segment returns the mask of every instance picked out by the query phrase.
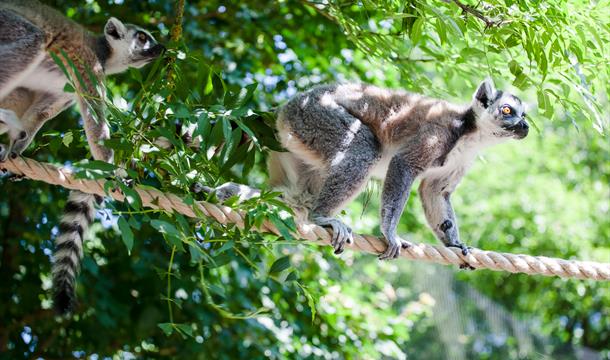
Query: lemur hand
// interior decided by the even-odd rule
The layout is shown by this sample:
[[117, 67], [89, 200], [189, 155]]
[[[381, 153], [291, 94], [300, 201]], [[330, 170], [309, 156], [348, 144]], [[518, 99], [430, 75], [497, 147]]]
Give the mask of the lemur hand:
[[335, 251], [333, 252], [336, 254], [341, 254], [344, 250], [346, 244], [353, 244], [353, 236], [352, 229], [346, 225], [338, 219], [330, 217], [320, 216], [314, 216], [312, 220], [316, 224], [320, 226], [332, 228], [333, 232], [331, 243]]
[[403, 240], [396, 236], [390, 238], [385, 237], [388, 242], [388, 246], [385, 252], [379, 256], [379, 260], [389, 260], [397, 258], [400, 254], [400, 250], [408, 248], [412, 245], [409, 241]]

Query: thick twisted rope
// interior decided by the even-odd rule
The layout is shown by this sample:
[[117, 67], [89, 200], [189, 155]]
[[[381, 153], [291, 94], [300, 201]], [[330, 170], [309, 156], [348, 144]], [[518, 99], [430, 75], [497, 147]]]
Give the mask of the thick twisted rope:
[[[413, 245], [401, 251], [401, 257], [414, 260], [419, 260], [443, 264], [463, 265], [466, 263], [477, 269], [484, 268], [492, 270], [580, 279], [610, 280], [610, 263], [571, 260], [519, 254], [503, 253], [473, 249], [465, 257], [459, 249], [423, 244], [413, 244]], [[37, 180], [71, 189], [102, 196], [109, 196], [118, 201], [123, 201], [125, 197], [119, 190], [110, 190], [108, 194], [104, 191], [105, 180], [93, 180], [75, 179], [69, 170], [25, 158], [17, 158], [0, 164], [0, 168], [4, 168], [17, 175], [23, 175], [33, 180]], [[201, 201], [191, 205], [186, 204], [180, 197], [170, 193], [166, 194], [160, 191], [137, 187], [133, 189], [138, 193], [144, 206], [151, 208], [177, 212], [196, 219], [203, 215], [223, 224], [236, 224], [239, 228], [244, 229], [244, 214], [225, 206]], [[310, 223], [297, 223], [297, 232], [296, 237], [313, 242], [330, 245], [332, 231]], [[368, 235], [355, 234], [353, 247], [360, 251], [377, 254], [382, 253], [386, 247], [385, 241], [381, 238]], [[265, 221], [259, 230], [280, 235], [279, 230], [269, 221]]]

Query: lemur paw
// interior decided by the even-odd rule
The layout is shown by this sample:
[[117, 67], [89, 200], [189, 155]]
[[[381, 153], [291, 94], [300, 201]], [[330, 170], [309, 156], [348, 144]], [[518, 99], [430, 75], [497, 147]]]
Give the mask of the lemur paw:
[[405, 249], [413, 245], [409, 242], [398, 238], [390, 240], [386, 238], [388, 241], [388, 246], [385, 252], [379, 256], [379, 260], [387, 260], [396, 259], [400, 255], [401, 249]]
[[[125, 186], [129, 188], [133, 188], [135, 184], [135, 182], [133, 178], [129, 177], [129, 175], [125, 169], [121, 168], [116, 168], [113, 173], [114, 173], [114, 176], [106, 177], [106, 180], [111, 181], [115, 180], [119, 182]], [[111, 189], [112, 192], [117, 192], [121, 190], [119, 185], [117, 185], [112, 188]]]
[[[453, 247], [457, 248], [462, 250], [461, 251], [463, 256], [467, 256], [472, 248], [462, 243], [459, 243], [455, 244], [447, 244], [446, 247]], [[473, 267], [473, 266], [466, 262], [463, 263], [459, 265], [460, 270], [461, 269], [472, 270], [477, 269]]]
[[313, 221], [318, 225], [325, 227], [332, 227], [333, 233], [331, 243], [334, 249], [334, 253], [338, 255], [344, 252], [345, 244], [353, 244], [353, 234], [352, 229], [339, 220], [331, 217], [317, 216], [319, 217], [314, 217]]
[[16, 159], [19, 155], [15, 152], [11, 151], [11, 147], [1, 144], [0, 145], [0, 162], [3, 162], [10, 158], [11, 159]]
[[9, 174], [7, 178], [9, 181], [16, 182], [22, 181], [25, 177], [25, 175], [21, 174]]
[[196, 182], [190, 185], [190, 191], [197, 194], [203, 192], [207, 194], [213, 191], [213, 189], [198, 182]]
[[444, 246], [449, 247], [454, 247], [460, 249], [461, 249], [462, 254], [463, 256], [467, 256], [472, 248], [462, 243], [455, 243], [451, 244], [447, 244]]
[[475, 270], [477, 269], [468, 263], [464, 263], [459, 265], [459, 268], [463, 270]]

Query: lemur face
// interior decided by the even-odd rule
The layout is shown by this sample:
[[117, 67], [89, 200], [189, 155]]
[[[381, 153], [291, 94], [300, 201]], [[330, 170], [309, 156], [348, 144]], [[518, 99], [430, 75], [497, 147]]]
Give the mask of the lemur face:
[[484, 80], [474, 94], [473, 108], [477, 114], [477, 124], [490, 129], [493, 135], [502, 138], [511, 138], [522, 139], [527, 136], [529, 129], [529, 125], [525, 118], [525, 109], [521, 100], [517, 97], [511, 94], [496, 90], [491, 80]]
[[107, 74], [118, 73], [126, 70], [130, 67], [139, 68], [154, 60], [158, 57], [165, 51], [165, 47], [157, 42], [151, 34], [145, 30], [132, 24], [124, 24], [115, 18], [110, 18], [105, 26], [104, 33], [110, 47], [111, 52], [105, 66]]

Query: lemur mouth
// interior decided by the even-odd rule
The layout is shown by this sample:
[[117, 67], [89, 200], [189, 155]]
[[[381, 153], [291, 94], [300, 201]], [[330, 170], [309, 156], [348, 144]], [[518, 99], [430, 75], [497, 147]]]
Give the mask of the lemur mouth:
[[148, 59], [155, 59], [166, 51], [166, 47], [164, 45], [160, 44], [156, 44], [156, 45], [147, 50], [143, 52], [143, 56]]
[[529, 130], [529, 125], [525, 120], [521, 120], [516, 124], [511, 126], [505, 127], [503, 127], [507, 130], [511, 131], [516, 139], [521, 139], [525, 138], [528, 134]]

